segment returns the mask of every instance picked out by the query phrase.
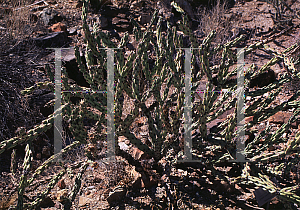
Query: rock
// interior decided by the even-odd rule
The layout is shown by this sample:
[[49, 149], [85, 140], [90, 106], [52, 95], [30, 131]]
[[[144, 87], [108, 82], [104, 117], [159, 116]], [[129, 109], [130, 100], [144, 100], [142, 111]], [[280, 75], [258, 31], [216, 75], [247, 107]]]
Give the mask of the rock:
[[[249, 18], [249, 13], [245, 12], [243, 12], [243, 17], [241, 18], [244, 22], [244, 25], [248, 28], [255, 28], [256, 30], [256, 36], [260, 36], [270, 31], [275, 25], [275, 24], [271, 16], [271, 14], [261, 14], [253, 15], [253, 19], [251, 18]], [[261, 6], [260, 8], [262, 8]]]
[[208, 134], [211, 133], [216, 133], [218, 129], [217, 130], [218, 125], [222, 123], [223, 121], [220, 119], [216, 119], [208, 123], [207, 124], [207, 130], [209, 131]]
[[190, 18], [194, 19], [194, 12], [192, 7], [190, 3], [186, 0], [180, 0], [176, 1], [179, 6], [183, 9]]
[[100, 175], [96, 175], [98, 176], [94, 177], [93, 182], [95, 183], [99, 183], [106, 178], [104, 177], [106, 176]]
[[63, 202], [67, 196], [68, 194], [68, 189], [64, 189], [59, 191], [58, 191], [56, 195], [57, 199], [59, 202]]
[[[67, 74], [70, 79], [74, 80], [74, 82], [80, 86], [86, 87], [90, 87], [89, 85], [84, 78], [82, 72], [80, 72], [77, 61], [75, 56], [75, 52], [74, 48], [73, 48], [66, 50], [62, 50], [62, 57], [63, 65], [66, 69]], [[80, 52], [80, 55], [82, 56], [82, 60], [83, 64], [85, 62], [82, 52]]]
[[132, 186], [134, 189], [138, 189], [142, 188], [142, 180], [140, 176], [139, 178], [138, 178], [132, 182]]
[[42, 116], [48, 117], [51, 113], [52, 115], [54, 111], [54, 107], [55, 99], [53, 99], [51, 100], [44, 105], [45, 106], [40, 107], [40, 112], [44, 115]]
[[133, 158], [137, 160], [148, 159], [149, 157], [149, 155], [148, 155], [139, 149], [135, 147], [131, 147], [129, 151], [129, 152], [132, 156]]
[[62, 32], [67, 32], [67, 28], [66, 25], [60, 22], [55, 24], [54, 24], [50, 27], [48, 29], [53, 32], [60, 32], [64, 31]]
[[98, 168], [99, 166], [98, 162], [94, 161], [96, 162], [93, 162], [91, 166], [93, 169], [94, 170]]
[[58, 182], [58, 186], [61, 190], [62, 189], [66, 188], [66, 183], [65, 185], [64, 179], [62, 179]]
[[78, 34], [77, 33], [77, 28], [75, 27], [71, 27], [73, 28], [67, 29], [67, 34], [71, 36], [74, 35]]
[[111, 203], [116, 202], [117, 202], [123, 199], [126, 193], [126, 191], [123, 187], [119, 186], [117, 187], [111, 192], [110, 192], [108, 197], [107, 198], [107, 202], [111, 204]]
[[29, 16], [30, 23], [31, 22], [33, 22], [34, 23], [38, 21], [38, 16], [35, 14], [31, 13]]
[[261, 88], [262, 87], [269, 85], [271, 83], [275, 82], [276, 80], [275, 72], [274, 71], [269, 69], [269, 70], [263, 73], [256, 76], [252, 79], [250, 81], [250, 88], [256, 87], [257, 86]]
[[130, 176], [134, 177], [133, 178], [133, 180], [136, 180], [141, 177], [141, 174], [134, 169], [130, 170]]
[[113, 19], [112, 17], [112, 22], [114, 29], [115, 27], [118, 31], [122, 32], [126, 31], [131, 30], [132, 26], [129, 21], [129, 20], [122, 18], [118, 17], [114, 17]]
[[108, 25], [108, 19], [106, 17], [102, 16], [98, 17], [96, 17], [96, 23], [102, 28], [106, 28]]
[[45, 197], [43, 201], [38, 205], [39, 208], [43, 208], [54, 207], [55, 204], [51, 198], [47, 196], [48, 197]]
[[141, 22], [139, 23], [143, 25], [144, 24], [150, 23], [152, 16], [150, 14], [144, 13], [146, 14], [141, 14], [140, 18], [139, 16], [138, 19], [138, 21]]
[[[68, 49], [62, 49], [61, 54], [63, 63], [64, 62], [69, 62], [76, 61], [75, 50], [74, 48], [70, 48]], [[83, 56], [82, 52], [80, 50], [80, 56]]]
[[124, 142], [120, 142], [118, 143], [119, 145], [121, 150], [128, 151], [129, 150], [129, 146]]
[[77, 1], [75, 5], [75, 8], [81, 8], [83, 6], [83, 2], [81, 1]]
[[47, 25], [54, 24], [54, 23], [62, 21], [62, 18], [57, 11], [49, 8], [45, 8], [45, 10], [44, 8], [41, 14], [41, 17], [45, 25]]
[[229, 184], [229, 183], [223, 180], [214, 180], [213, 183], [213, 188], [216, 192], [223, 193], [225, 192], [226, 194], [226, 192], [231, 193], [235, 191], [235, 186], [233, 184]]
[[62, 204], [59, 202], [55, 202], [54, 208], [59, 209], [63, 209], [63, 204]]
[[142, 156], [144, 153], [143, 151], [139, 150], [140, 149], [133, 147], [135, 148], [131, 148], [130, 152], [134, 159], [139, 160], [140, 160]]
[[33, 39], [33, 40], [37, 46], [47, 48], [51, 48], [49, 47], [56, 48], [60, 48], [66, 45], [69, 41], [69, 40], [65, 32], [54, 32], [47, 35]]
[[[293, 114], [290, 112], [279, 111], [268, 119], [269, 123], [273, 123], [282, 124], [287, 123], [289, 119]], [[299, 125], [299, 120], [297, 121], [296, 119], [296, 122], [292, 123], [292, 126], [296, 128], [297, 128], [297, 125]]]
[[58, 3], [54, 0], [50, 0], [49, 2], [48, 0], [48, 3], [54, 5]]
[[80, 206], [84, 206], [90, 202], [92, 200], [90, 198], [82, 196], [79, 196], [79, 201], [78, 205]]
[[249, 124], [248, 123], [253, 121], [254, 116], [248, 116], [250, 117], [245, 117], [245, 124]]
[[172, 10], [170, 3], [166, 2], [168, 3], [164, 3], [163, 1], [158, 1], [157, 3], [157, 7], [159, 15], [161, 15], [167, 19], [166, 17], [168, 13], [170, 13]]
[[133, 181], [131, 183], [132, 187], [138, 189], [140, 189], [142, 185], [141, 173], [137, 172], [136, 169], [132, 169], [131, 171], [130, 169], [130, 175], [133, 179]]
[[249, 22], [253, 20], [253, 17], [248, 16], [244, 16], [246, 17], [243, 17], [243, 21], [245, 22]]
[[132, 3], [131, 1], [130, 9], [139, 8], [137, 7], [142, 7], [141, 3], [143, 2], [134, 1]]
[[158, 182], [157, 178], [156, 180], [155, 177], [146, 175], [145, 173], [141, 173], [141, 187], [144, 188], [149, 188], [156, 185]]
[[[130, 170], [130, 176], [131, 176], [133, 180], [131, 183], [133, 188], [138, 188], [136, 189], [144, 188], [148, 188], [153, 186], [157, 184], [158, 182], [158, 178], [151, 174], [150, 176], [147, 172], [147, 175], [142, 169], [140, 170], [139, 168], [135, 168], [135, 169]], [[149, 171], [150, 169], [150, 173], [152, 173], [151, 169], [154, 167], [150, 166]], [[143, 166], [141, 167], [145, 168], [147, 167]]]
[[[229, 115], [230, 115], [234, 114], [235, 110], [235, 108], [231, 108], [231, 109], [224, 112], [224, 113], [217, 117], [217, 118], [222, 120], [225, 121]], [[219, 110], [218, 108], [217, 110]]]
[[229, 20], [232, 20], [234, 18], [234, 14], [232, 13], [227, 13], [223, 15], [225, 16], [224, 17]]
[[88, 186], [87, 189], [90, 190], [95, 189], [95, 186]]

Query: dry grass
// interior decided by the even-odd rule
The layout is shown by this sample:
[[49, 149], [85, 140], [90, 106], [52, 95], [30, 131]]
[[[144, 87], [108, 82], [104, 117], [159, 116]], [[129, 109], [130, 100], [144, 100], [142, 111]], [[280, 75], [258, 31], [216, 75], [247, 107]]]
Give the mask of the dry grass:
[[232, 31], [237, 25], [238, 24], [236, 20], [229, 19], [229, 17], [225, 15], [227, 8], [227, 4], [225, 0], [223, 4], [218, 0], [212, 9], [203, 8], [199, 8], [197, 16], [200, 22], [199, 25], [199, 30], [207, 36], [212, 30], [216, 30], [216, 37], [215, 41], [222, 44], [226, 42], [231, 39], [232, 34], [231, 30]]
[[10, 1], [5, 1], [8, 8], [10, 8], [10, 12], [3, 17], [6, 23], [6, 33], [10, 39], [18, 39], [23, 38], [30, 34], [31, 29], [30, 18], [30, 7], [25, 7], [33, 2], [33, 0], [12, 0]]

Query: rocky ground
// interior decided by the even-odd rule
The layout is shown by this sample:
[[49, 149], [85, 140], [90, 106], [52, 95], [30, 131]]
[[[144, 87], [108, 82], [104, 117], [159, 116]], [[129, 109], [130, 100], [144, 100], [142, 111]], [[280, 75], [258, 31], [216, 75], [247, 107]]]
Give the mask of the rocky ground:
[[[61, 47], [66, 48], [78, 45], [83, 50], [85, 45], [82, 27], [81, 13], [82, 1], [47, 0], [41, 1], [25, 1], [21, 5], [14, 1], [0, 1], [0, 65], [1, 69], [0, 78], [0, 142], [16, 135], [20, 126], [29, 129], [39, 123], [52, 112], [53, 108], [44, 105], [54, 98], [54, 94], [48, 90], [37, 91], [30, 97], [21, 96], [20, 91], [38, 82], [48, 80], [45, 64], [49, 64], [54, 67], [54, 51], [46, 48]], [[198, 167], [178, 166], [177, 170], [172, 170], [169, 177], [158, 177], [149, 167], [150, 176], [138, 172], [125, 161], [120, 158], [119, 162], [112, 164], [106, 164], [100, 161], [95, 161], [93, 167], [89, 167], [82, 179], [82, 188], [76, 198], [72, 209], [157, 209], [168, 208], [169, 197], [167, 193], [178, 191], [177, 197], [173, 197], [177, 202], [178, 209], [260, 209], [253, 194], [254, 189], [243, 190], [240, 186], [227, 183], [213, 178], [210, 171], [204, 167]], [[212, 9], [207, 9], [201, 4], [196, 1], [186, 1], [184, 8], [192, 21], [192, 29], [200, 43], [212, 29], [217, 30], [216, 44], [231, 40], [242, 34], [246, 34], [247, 38], [240, 48], [276, 35], [268, 45], [279, 52], [300, 41], [300, 20], [287, 11], [285, 14], [293, 18], [282, 17], [280, 22], [274, 19], [274, 7], [264, 1], [254, 0], [231, 2], [230, 8], [224, 9], [221, 4]], [[95, 22], [117, 42], [127, 30], [132, 37], [132, 27], [129, 18], [134, 17], [142, 27], [146, 27], [155, 9], [159, 9], [161, 15], [175, 24], [176, 17], [167, 1], [144, 1], [140, 0], [132, 1], [112, 0], [100, 5], [97, 11], [90, 8], [88, 15], [88, 24]], [[8, 209], [10, 205], [15, 204], [17, 199], [17, 189], [22, 171], [22, 163], [24, 156], [24, 145], [17, 146], [17, 167], [14, 175], [10, 170], [10, 156], [12, 151], [6, 151], [0, 155], [0, 209]], [[62, 209], [63, 197], [72, 189], [73, 175], [65, 176], [40, 206], [41, 209]], [[50, 130], [34, 141], [34, 153], [33, 170], [51, 155], [51, 149], [53, 142], [53, 134]], [[37, 182], [27, 190], [24, 197], [25, 201], [29, 202], [42, 192], [51, 176], [59, 171], [60, 166], [54, 166], [44, 172]], [[62, 56], [63, 64], [67, 69], [70, 78], [79, 84], [83, 82], [79, 76], [75, 61], [74, 50], [63, 50]], [[281, 74], [287, 71], [283, 62], [279, 62], [266, 74], [252, 83], [254, 89], [278, 79]], [[273, 116], [264, 122], [257, 126], [258, 132], [264, 130], [269, 123], [274, 125], [271, 132], [275, 132], [280, 126], [288, 120], [292, 110], [287, 109]], [[257, 50], [245, 58], [246, 67], [253, 63], [260, 67], [266, 63], [274, 55], [266, 50]], [[296, 80], [284, 87], [284, 92], [272, 103], [276, 105], [288, 100], [295, 91], [299, 90], [300, 82]], [[143, 160], [141, 152], [133, 149], [127, 139], [120, 139], [120, 146], [130, 149], [135, 159]], [[133, 129], [137, 136], [146, 131], [144, 125], [145, 118], [137, 118]], [[68, 167], [79, 165], [83, 156], [82, 151], [70, 154], [70, 160], [74, 160]], [[293, 174], [288, 174], [286, 178], [299, 185], [300, 173], [300, 164]], [[298, 120], [286, 133], [287, 138], [293, 138], [300, 128]], [[284, 209], [283, 204], [275, 198], [271, 201], [269, 209]], [[224, 166], [223, 169], [235, 176], [239, 173], [239, 167]], [[295, 11], [300, 10], [300, 2], [292, 0], [287, 2], [291, 9]], [[137, 45], [131, 41], [130, 46], [133, 50]], [[246, 104], [251, 102], [251, 99], [246, 99]], [[225, 116], [221, 116], [218, 120], [222, 121]], [[216, 124], [212, 124], [207, 127], [211, 128]], [[167, 185], [161, 183], [172, 183]], [[283, 31], [282, 35], [277, 36]]]

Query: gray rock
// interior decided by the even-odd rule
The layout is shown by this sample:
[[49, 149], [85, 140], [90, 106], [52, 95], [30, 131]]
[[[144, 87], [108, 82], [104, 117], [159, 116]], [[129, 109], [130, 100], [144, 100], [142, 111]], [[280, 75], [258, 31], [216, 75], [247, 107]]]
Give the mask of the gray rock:
[[41, 13], [41, 17], [43, 21], [46, 26], [49, 25], [62, 21], [62, 18], [57, 11], [49, 8], [45, 8]]
[[69, 41], [67, 36], [65, 32], [55, 32], [48, 34], [44, 36], [33, 39], [33, 40], [37, 46], [48, 48], [46, 47], [62, 47], [66, 45]]
[[77, 28], [76, 27], [72, 27], [72, 28], [67, 29], [68, 33], [68, 35], [72, 35], [70, 36], [75, 35], [77, 34]]
[[[75, 52], [74, 48], [69, 48], [71, 49], [66, 49], [62, 50], [62, 59], [63, 65], [66, 69], [68, 76], [70, 79], [74, 80], [75, 83], [81, 86], [88, 87], [89, 87], [89, 85], [84, 78], [83, 74], [79, 71], [78, 64], [76, 59]], [[81, 59], [82, 57], [82, 62], [84, 62], [84, 59], [83, 54], [80, 50]]]
[[95, 186], [88, 186], [87, 189], [90, 190], [95, 189]]
[[119, 145], [121, 150], [128, 151], [129, 151], [129, 146], [124, 142], [120, 142], [118, 143]]
[[[62, 61], [67, 62], [77, 61], [76, 60], [75, 52], [74, 48], [71, 48], [67, 49], [62, 49], [61, 56], [62, 54]], [[82, 56], [82, 52], [80, 52], [81, 57]]]

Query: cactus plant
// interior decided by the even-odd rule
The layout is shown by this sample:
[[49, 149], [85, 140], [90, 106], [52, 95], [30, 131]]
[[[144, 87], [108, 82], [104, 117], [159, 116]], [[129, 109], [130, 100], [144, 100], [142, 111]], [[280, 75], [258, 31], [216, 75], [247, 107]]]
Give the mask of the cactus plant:
[[[108, 57], [104, 48], [120, 48], [129, 52], [126, 57], [123, 50], [115, 49], [114, 86], [115, 138], [116, 154], [125, 157], [130, 164], [140, 164], [125, 151], [121, 150], [118, 144], [118, 137], [125, 136], [136, 147], [148, 155], [162, 169], [161, 174], [165, 169], [159, 160], [171, 158], [170, 162], [171, 168], [183, 155], [181, 137], [188, 130], [199, 130], [199, 134], [192, 137], [192, 157], [204, 163], [214, 174], [218, 174], [224, 179], [249, 185], [262, 186], [270, 192], [279, 192], [279, 198], [284, 201], [300, 203], [299, 197], [294, 193], [296, 186], [279, 190], [269, 180], [268, 176], [275, 176], [288, 172], [295, 162], [284, 165], [280, 164], [276, 169], [270, 169], [267, 163], [271, 161], [279, 160], [293, 153], [299, 147], [299, 132], [294, 140], [288, 142], [288, 147], [284, 150], [265, 153], [271, 145], [287, 142], [282, 135], [296, 119], [299, 114], [299, 99], [300, 91], [296, 92], [288, 101], [274, 107], [269, 106], [282, 89], [282, 85], [288, 82], [294, 77], [300, 78], [300, 72], [292, 66], [298, 61], [294, 59], [288, 59], [286, 55], [297, 46], [293, 45], [282, 53], [274, 52], [274, 57], [258, 70], [254, 64], [244, 71], [245, 79], [244, 87], [246, 96], [251, 97], [256, 101], [244, 110], [246, 117], [253, 116], [253, 120], [238, 130], [234, 129], [237, 125], [237, 113], [228, 116], [226, 120], [219, 125], [217, 133], [207, 134], [207, 124], [225, 112], [233, 108], [237, 109], [237, 100], [236, 96], [237, 84], [227, 83], [228, 79], [237, 73], [242, 67], [237, 67], [229, 72], [229, 67], [235, 65], [238, 55], [233, 47], [244, 39], [243, 35], [225, 44], [212, 47], [211, 44], [216, 32], [212, 31], [200, 45], [189, 28], [187, 14], [173, 1], [172, 6], [182, 14], [182, 20], [179, 24], [179, 28], [190, 38], [190, 46], [183, 46], [183, 38], [177, 31], [176, 26], [172, 27], [167, 22], [167, 28], [163, 28], [163, 20], [156, 11], [147, 29], [143, 32], [136, 21], [132, 19], [134, 39], [139, 43], [135, 52], [125, 48], [128, 41], [129, 34], [125, 33], [120, 43], [116, 44], [110, 40], [107, 34], [102, 32], [95, 23], [91, 32], [86, 22], [88, 1], [84, 1], [82, 16], [86, 42], [85, 58], [86, 64], [82, 63], [78, 47], [74, 47], [79, 67], [90, 87], [86, 89], [75, 84], [69, 85], [65, 68], [62, 72], [62, 89], [71, 90], [78, 92], [63, 92], [62, 97], [63, 120], [67, 123], [74, 138], [73, 142], [59, 153], [54, 155], [47, 160], [28, 178], [25, 172], [20, 184], [18, 208], [23, 207], [22, 196], [25, 187], [30, 185], [51, 163], [55, 158], [79, 145], [85, 145], [90, 158], [95, 158], [96, 154], [93, 150], [97, 141], [105, 141], [106, 135], [104, 131], [108, 132], [106, 114], [111, 110], [107, 110], [107, 93], [95, 93], [107, 90]], [[287, 107], [294, 109], [293, 114], [287, 123], [281, 126], [274, 134], [270, 134], [270, 127], [256, 135], [254, 139], [246, 145], [243, 154], [254, 162], [248, 163], [239, 163], [244, 167], [242, 176], [231, 179], [217, 171], [211, 164], [217, 164], [235, 159], [236, 142], [234, 138], [240, 130], [244, 130], [247, 134], [254, 132], [251, 128]], [[191, 59], [192, 83], [192, 124], [182, 132], [184, 122], [185, 84], [185, 71], [184, 66], [186, 55], [182, 48], [194, 48]], [[278, 61], [283, 61], [292, 69], [291, 74], [283, 74], [279, 80], [257, 90], [250, 89], [250, 80], [259, 74], [263, 73]], [[40, 133], [51, 128], [55, 117], [56, 112], [33, 129], [16, 137], [0, 143], [0, 153], [17, 145], [26, 142], [30, 143]], [[149, 129], [148, 144], [135, 136], [129, 129], [135, 119], [139, 116], [140, 111], [146, 118]], [[80, 188], [80, 180], [88, 164], [84, 164], [75, 181], [73, 191], [65, 205], [68, 209]], [[199, 103], [195, 101], [195, 93], [201, 81], [205, 76], [208, 80], [204, 96]], [[47, 189], [32, 205], [25, 204], [25, 208], [32, 208], [40, 202], [64, 173], [64, 170], [52, 180]], [[134, 101], [134, 106], [126, 117], [122, 119], [124, 100], [118, 100], [126, 95]], [[271, 38], [244, 48], [245, 56], [258, 48], [266, 47]], [[23, 94], [30, 94], [34, 88], [53, 88], [53, 81], [23, 90]], [[89, 138], [90, 134], [86, 125], [87, 120], [95, 124], [97, 135]], [[31, 154], [27, 145], [24, 163], [24, 171], [28, 170]], [[210, 60], [217, 53], [221, 54], [220, 64], [212, 66]], [[206, 159], [202, 157], [208, 151], [212, 151], [215, 155]], [[80, 97], [80, 102], [76, 104], [71, 103], [71, 97]], [[268, 97], [259, 100], [255, 99], [262, 96], [269, 92]], [[212, 79], [215, 74], [217, 81], [216, 86]], [[150, 97], [154, 98], [154, 102], [148, 103]], [[228, 91], [221, 94], [221, 90], [226, 88]], [[253, 171], [260, 171], [261, 176]], [[257, 145], [263, 141], [262, 146]]]

